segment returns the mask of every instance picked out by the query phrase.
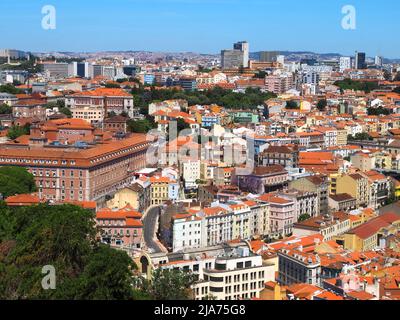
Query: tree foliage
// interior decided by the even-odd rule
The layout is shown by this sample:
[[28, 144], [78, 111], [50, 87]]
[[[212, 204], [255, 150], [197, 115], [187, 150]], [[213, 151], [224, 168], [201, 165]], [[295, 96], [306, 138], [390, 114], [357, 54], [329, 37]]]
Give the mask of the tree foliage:
[[177, 131], [178, 133], [182, 131], [182, 130], [189, 129], [190, 127], [190, 125], [185, 122], [182, 118], [178, 118], [176, 122], [177, 122]]
[[[192, 273], [175, 270], [164, 270], [158, 269], [154, 271], [152, 282], [135, 275], [136, 265], [124, 251], [116, 250], [97, 242], [94, 215], [91, 211], [72, 205], [66, 205], [51, 206], [43, 204], [37, 206], [10, 208], [2, 202], [0, 206], [0, 299], [58, 299], [119, 300], [142, 299], [182, 300], [192, 298], [192, 292], [190, 288], [196, 278]], [[42, 286], [43, 275], [42, 270], [43, 266], [53, 266], [55, 270], [56, 288], [51, 290], [45, 290]]]
[[30, 126], [31, 125], [27, 124], [23, 126], [17, 126], [15, 125], [8, 129], [8, 133], [7, 134], [8, 138], [12, 139], [13, 140], [23, 135], [29, 135], [30, 131]]
[[320, 111], [324, 111], [326, 109], [327, 105], [327, 101], [326, 99], [322, 99], [318, 101], [317, 106], [318, 110]]
[[1, 104], [0, 107], [0, 114], [11, 114], [12, 112], [12, 107], [6, 104]]
[[130, 132], [139, 133], [146, 133], [152, 129], [156, 128], [156, 124], [154, 122], [153, 118], [148, 116], [144, 119], [140, 120], [132, 120], [132, 119], [127, 121], [127, 127]]
[[343, 80], [337, 81], [333, 84], [337, 86], [342, 90], [347, 90], [364, 91], [365, 93], [369, 93], [374, 90], [379, 88], [379, 86], [378, 82], [372, 81], [356, 81], [348, 78]]
[[309, 219], [312, 217], [308, 214], [303, 214], [299, 216], [298, 221], [301, 222]]
[[31, 174], [24, 168], [9, 166], [0, 167], [0, 193], [5, 197], [17, 194], [31, 193], [36, 191], [36, 186], [34, 178], [32, 174]]
[[0, 92], [12, 94], [18, 94], [23, 93], [23, 91], [19, 89], [17, 89], [14, 85], [10, 84], [6, 84], [4, 85], [0, 85]]
[[387, 109], [381, 106], [376, 108], [371, 107], [367, 109], [368, 116], [369, 115], [389, 115], [390, 113], [389, 109]]
[[235, 92], [218, 87], [214, 87], [213, 89], [202, 91], [194, 91], [190, 92], [174, 89], [156, 89], [152, 86], [150, 90], [145, 90], [142, 85], [138, 88], [134, 88], [132, 92], [134, 96], [134, 102], [136, 107], [140, 108], [142, 114], [147, 114], [148, 110], [148, 105], [153, 102], [174, 99], [182, 99], [187, 100], [189, 105], [205, 105], [216, 104], [229, 109], [254, 109], [258, 106], [262, 105], [268, 99], [276, 97], [276, 95], [270, 92], [263, 92], [258, 88], [247, 88], [244, 93]]
[[192, 294], [190, 286], [193, 284], [196, 278], [194, 274], [187, 272], [178, 270], [160, 269], [156, 269], [153, 274], [153, 280], [150, 287], [148, 289], [151, 297], [156, 300], [186, 300], [192, 298]]
[[108, 88], [121, 88], [121, 87], [120, 85], [116, 83], [109, 82], [105, 84], [105, 87]]
[[356, 133], [353, 137], [352, 135], [348, 135], [348, 141], [359, 141], [370, 140], [372, 139], [368, 133], [367, 132], [363, 132], [361, 133]]
[[300, 107], [297, 103], [297, 102], [293, 100], [290, 100], [286, 102], [286, 109], [299, 109]]
[[[46, 205], [33, 206], [29, 207], [11, 208], [1, 205], [0, 210], [0, 299], [133, 299], [133, 293], [132, 287], [134, 263], [125, 252], [116, 250], [96, 242], [96, 230], [94, 224], [94, 216], [92, 212], [73, 205], [50, 206]], [[44, 290], [41, 284], [43, 276], [42, 267], [48, 265], [54, 266], [56, 273], [56, 290]]]
[[58, 100], [55, 102], [51, 102], [46, 105], [46, 108], [50, 108], [50, 109], [54, 108], [58, 108], [59, 112], [67, 116], [68, 117], [72, 117], [72, 113], [70, 109], [67, 106], [66, 108], [65, 101], [63, 100]]

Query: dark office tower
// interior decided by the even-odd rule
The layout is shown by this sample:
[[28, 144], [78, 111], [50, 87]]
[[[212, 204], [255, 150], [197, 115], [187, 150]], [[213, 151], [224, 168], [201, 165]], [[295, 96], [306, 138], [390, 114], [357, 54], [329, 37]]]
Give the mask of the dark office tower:
[[140, 67], [132, 65], [128, 66], [124, 66], [123, 69], [123, 73], [128, 76], [132, 77], [136, 75], [136, 74], [140, 69]]
[[362, 52], [356, 52], [355, 57], [355, 69], [359, 70], [360, 69], [366, 69], [367, 65], [366, 64], [366, 54]]
[[244, 59], [243, 56], [244, 56], [242, 51], [238, 50], [222, 50], [221, 53], [221, 63], [222, 69], [238, 69], [242, 66], [244, 66], [243, 63]]
[[281, 54], [280, 53], [279, 51], [261, 51], [260, 54], [260, 62], [277, 62], [277, 56]]
[[78, 76], [84, 78], [88, 78], [89, 76], [89, 64], [86, 62], [78, 62], [76, 68], [77, 77]]
[[234, 46], [234, 50], [240, 50], [243, 54], [242, 61], [242, 65], [244, 68], [248, 68], [249, 64], [249, 43], [246, 41], [239, 41], [241, 42], [234, 43], [233, 48]]

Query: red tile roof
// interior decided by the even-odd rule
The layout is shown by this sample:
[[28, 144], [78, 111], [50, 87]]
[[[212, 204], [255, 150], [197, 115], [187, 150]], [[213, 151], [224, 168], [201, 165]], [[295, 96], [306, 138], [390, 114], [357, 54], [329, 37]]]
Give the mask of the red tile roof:
[[27, 194], [21, 194], [17, 195], [11, 196], [5, 199], [5, 203], [6, 202], [8, 206], [26, 206], [38, 204], [42, 202], [43, 202], [37, 195]]

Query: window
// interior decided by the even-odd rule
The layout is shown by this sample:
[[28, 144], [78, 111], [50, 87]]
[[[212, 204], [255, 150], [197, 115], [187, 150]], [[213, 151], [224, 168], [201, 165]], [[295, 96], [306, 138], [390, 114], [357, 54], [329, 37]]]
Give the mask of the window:
[[210, 281], [215, 282], [223, 282], [224, 280], [224, 278], [222, 277], [212, 277], [211, 275], [210, 280]]
[[210, 287], [210, 292], [223, 292], [223, 287], [217, 288], [219, 287]]

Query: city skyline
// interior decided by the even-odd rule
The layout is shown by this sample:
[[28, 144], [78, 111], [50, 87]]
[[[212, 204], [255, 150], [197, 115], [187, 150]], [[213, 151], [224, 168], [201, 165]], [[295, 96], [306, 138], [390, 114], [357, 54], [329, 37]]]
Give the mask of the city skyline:
[[[300, 3], [294, 0], [133, 0], [52, 0], [1, 0], [0, 5], [0, 27], [3, 32], [0, 45], [0, 300], [94, 300], [157, 301], [143, 304], [140, 312], [160, 318], [235, 317], [256, 318], [262, 305], [248, 301], [347, 301], [400, 300], [400, 46], [394, 42], [400, 3], [334, 0]], [[106, 309], [116, 315], [120, 307]]]
[[[36, 52], [70, 51], [75, 52], [120, 51], [183, 52], [197, 52], [205, 54], [218, 54], [221, 49], [229, 48], [232, 43], [241, 39], [250, 42], [250, 52], [266, 50], [295, 51], [308, 51], [320, 53], [338, 53], [342, 55], [353, 55], [356, 50], [366, 52], [368, 57], [378, 55], [393, 59], [399, 58], [398, 49], [390, 40], [395, 37], [395, 13], [400, 4], [390, 0], [384, 0], [379, 7], [360, 1], [353, 1], [353, 5], [356, 10], [356, 30], [343, 30], [341, 23], [344, 16], [342, 9], [345, 4], [341, 1], [331, 1], [322, 5], [314, 0], [309, 1], [305, 4], [299, 4], [294, 1], [261, 1], [221, 0], [213, 1], [183, 0], [151, 1], [133, 0], [119, 0], [117, 4], [105, 4], [101, 6], [94, 6], [92, 1], [77, 6], [77, 2], [60, 0], [52, 3], [56, 10], [56, 30], [44, 30], [40, 24], [44, 15], [41, 12], [42, 7], [50, 3], [40, 0], [17, 3], [7, 0], [0, 3], [0, 27], [7, 31], [3, 36], [2, 46]], [[18, 17], [19, 28], [11, 27]], [[392, 11], [386, 12], [387, 5], [391, 5]]]

